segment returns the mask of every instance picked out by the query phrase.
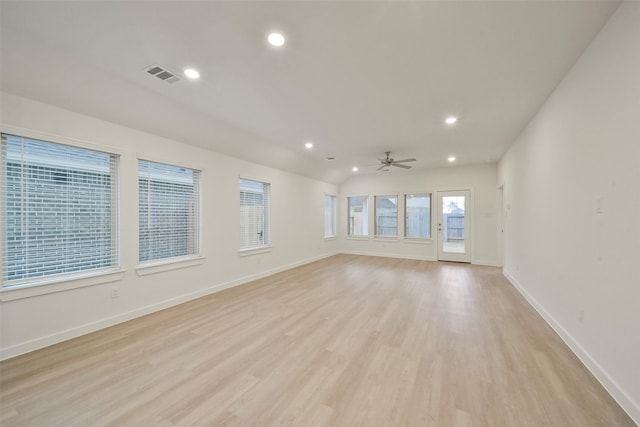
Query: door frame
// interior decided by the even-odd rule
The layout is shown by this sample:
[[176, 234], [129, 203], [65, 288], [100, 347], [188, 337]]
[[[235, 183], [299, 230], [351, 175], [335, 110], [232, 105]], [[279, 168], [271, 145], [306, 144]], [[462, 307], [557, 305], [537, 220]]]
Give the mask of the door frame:
[[500, 210], [500, 214], [498, 217], [499, 222], [498, 229], [498, 253], [497, 260], [500, 267], [504, 267], [504, 262], [505, 254], [504, 254], [506, 230], [506, 222], [507, 214], [505, 204], [504, 184], [500, 184], [498, 187], [498, 206]]
[[[436, 213], [435, 217], [436, 243], [436, 253], [438, 261], [447, 261], [472, 263], [474, 254], [473, 248], [474, 246], [474, 227], [475, 223], [474, 218], [474, 192], [472, 187], [462, 188], [458, 188], [452, 189], [441, 189], [436, 191]], [[442, 229], [441, 225], [442, 209], [441, 203], [442, 197], [448, 195], [462, 195], [466, 196], [465, 205], [465, 217], [466, 221], [465, 228], [465, 253], [460, 255], [442, 252]]]

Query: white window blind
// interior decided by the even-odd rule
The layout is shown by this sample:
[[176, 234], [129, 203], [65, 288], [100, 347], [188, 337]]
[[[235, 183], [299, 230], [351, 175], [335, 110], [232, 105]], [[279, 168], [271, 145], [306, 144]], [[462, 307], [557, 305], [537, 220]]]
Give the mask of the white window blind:
[[336, 237], [336, 196], [332, 195], [325, 195], [325, 204], [324, 208], [325, 220], [325, 226], [324, 237]]
[[360, 236], [368, 236], [368, 196], [354, 196], [352, 197], [348, 197], [348, 235], [357, 237]]
[[431, 238], [431, 231], [430, 227], [431, 223], [431, 195], [427, 193], [423, 194], [413, 194], [405, 195], [405, 237], [410, 238], [427, 239]]
[[270, 245], [270, 184], [262, 182], [245, 179], [240, 179], [240, 249], [249, 249], [258, 248]]
[[394, 195], [382, 195], [374, 197], [375, 203], [375, 218], [376, 236], [385, 237], [397, 237], [398, 217], [398, 197]]
[[199, 216], [199, 205], [200, 201], [199, 188], [200, 171], [191, 169], [139, 159], [138, 163], [139, 173], [139, 261], [143, 263], [188, 256], [200, 255]]
[[116, 268], [119, 264], [118, 219], [118, 155], [6, 134], [2, 134], [2, 245], [2, 283], [5, 288], [28, 284], [46, 279], [72, 277], [85, 272]]

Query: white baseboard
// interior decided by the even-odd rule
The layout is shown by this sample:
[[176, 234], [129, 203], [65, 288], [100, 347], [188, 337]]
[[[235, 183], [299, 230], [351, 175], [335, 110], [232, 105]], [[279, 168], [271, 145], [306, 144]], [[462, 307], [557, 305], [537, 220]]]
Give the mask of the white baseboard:
[[[404, 254], [388, 253], [383, 253], [367, 251], [360, 251], [345, 250], [338, 252], [341, 254], [357, 255], [366, 256], [405, 259], [417, 260], [426, 261], [437, 261], [437, 257], [428, 256], [408, 255]], [[499, 263], [495, 261], [480, 260], [472, 261], [472, 264], [485, 266], [502, 267]]]
[[499, 267], [503, 266], [500, 263], [494, 260], [476, 260], [471, 262], [473, 263], [472, 264], [477, 265], [488, 266]]
[[391, 258], [408, 259], [426, 261], [436, 261], [435, 257], [428, 256], [410, 255], [390, 253], [384, 253], [365, 251], [358, 251], [344, 250], [339, 252], [340, 254], [355, 255]]
[[337, 254], [337, 251], [306, 259], [269, 270], [247, 276], [228, 282], [214, 285], [204, 289], [130, 311], [55, 333], [8, 347], [0, 349], [0, 360], [4, 360], [42, 348], [62, 342], [149, 314], [177, 305], [236, 286], [240, 285], [287, 270], [326, 258]]
[[550, 314], [518, 283], [516, 279], [503, 269], [503, 274], [507, 279], [527, 301], [542, 317], [572, 351], [623, 409], [634, 421], [636, 424], [640, 425], [640, 402], [635, 402], [610, 376], [600, 365], [558, 321]]

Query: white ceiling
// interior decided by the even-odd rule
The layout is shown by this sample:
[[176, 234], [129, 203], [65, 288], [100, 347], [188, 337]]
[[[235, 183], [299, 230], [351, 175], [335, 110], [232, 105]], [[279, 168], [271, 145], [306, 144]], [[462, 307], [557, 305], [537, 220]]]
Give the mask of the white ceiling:
[[[459, 164], [495, 162], [521, 131], [620, 3], [613, 1], [409, 1], [378, 2], [354, 1], [196, 1], [109, 1], [1, 1], [1, 90], [212, 150], [335, 183], [353, 174], [351, 166], [372, 164], [388, 149], [394, 158], [415, 157], [417, 168], [446, 166], [448, 155], [456, 155]], [[143, 69], [156, 63], [178, 73], [189, 65], [199, 70], [203, 78], [170, 85], [148, 76]], [[277, 49], [265, 44], [266, 34], [277, 29], [287, 36], [286, 46]], [[461, 118], [455, 126], [445, 126], [442, 121], [450, 114]], [[316, 145], [312, 151], [303, 147], [308, 139]], [[361, 167], [361, 173], [373, 172], [375, 167]]]

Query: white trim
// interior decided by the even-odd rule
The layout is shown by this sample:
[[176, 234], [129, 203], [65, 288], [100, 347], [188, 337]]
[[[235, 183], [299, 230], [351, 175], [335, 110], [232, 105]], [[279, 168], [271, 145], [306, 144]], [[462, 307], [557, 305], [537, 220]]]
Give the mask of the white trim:
[[396, 236], [374, 236], [371, 240], [375, 242], [392, 243], [396, 243], [400, 241], [400, 239]]
[[616, 382], [604, 369], [556, 319], [549, 313], [544, 308], [520, 283], [504, 269], [502, 274], [510, 283], [540, 315], [545, 321], [556, 333], [605, 389], [622, 408], [636, 423], [640, 425], [640, 402], [635, 402], [633, 398], [622, 389]]
[[203, 165], [197, 165], [197, 162], [192, 164], [192, 162], [183, 162], [182, 160], [168, 159], [161, 156], [154, 154], [142, 152], [136, 152], [136, 159], [156, 163], [158, 163], [169, 166], [173, 166], [181, 168], [190, 169], [199, 172], [203, 172]]
[[337, 236], [335, 235], [331, 235], [333, 236], [326, 236], [324, 237], [324, 241], [332, 241], [337, 240]]
[[203, 264], [206, 257], [198, 255], [199, 256], [192, 256], [166, 259], [166, 260], [148, 262], [148, 263], [140, 263], [136, 269], [137, 276], [143, 276], [173, 270], [180, 269]]
[[335, 252], [331, 252], [322, 255], [306, 259], [269, 270], [251, 275], [227, 282], [214, 285], [207, 288], [130, 311], [59, 332], [43, 337], [17, 344], [0, 350], [0, 360], [4, 360], [93, 332], [177, 305], [233, 287], [240, 285], [284, 271], [326, 258], [338, 254]]
[[371, 240], [372, 239], [368, 236], [364, 236], [348, 235], [344, 237], [346, 240], [365, 241]]
[[108, 154], [114, 154], [122, 157], [123, 152], [114, 147], [98, 144], [84, 140], [67, 137], [42, 131], [28, 129], [6, 124], [0, 124], [0, 133], [10, 134], [15, 136], [55, 143], [93, 150]]
[[258, 178], [250, 176], [251, 175], [238, 174], [238, 179], [241, 180], [246, 180], [253, 181], [265, 184], [267, 184], [271, 185], [273, 183], [270, 181], [266, 180], [262, 178]]
[[470, 263], [474, 265], [488, 266], [497, 267], [501, 267], [500, 263], [494, 260], [474, 260]]
[[411, 244], [428, 245], [433, 245], [433, 239], [431, 238], [426, 239], [416, 238], [410, 238], [404, 237], [402, 240], [403, 243]]
[[364, 256], [379, 257], [402, 259], [406, 259], [424, 261], [437, 261], [435, 257], [430, 256], [426, 256], [405, 254], [382, 253], [367, 251], [342, 250], [338, 252], [341, 254], [354, 255]]
[[257, 247], [245, 248], [238, 250], [238, 255], [242, 257], [260, 254], [270, 252], [273, 250], [273, 246], [269, 245], [264, 245], [266, 246]]
[[71, 276], [67, 275], [53, 279], [48, 278], [22, 285], [17, 285], [13, 287], [5, 287], [0, 292], [0, 301], [10, 301], [27, 298], [91, 286], [99, 284], [109, 283], [122, 280], [125, 274], [123, 269], [80, 274]]

